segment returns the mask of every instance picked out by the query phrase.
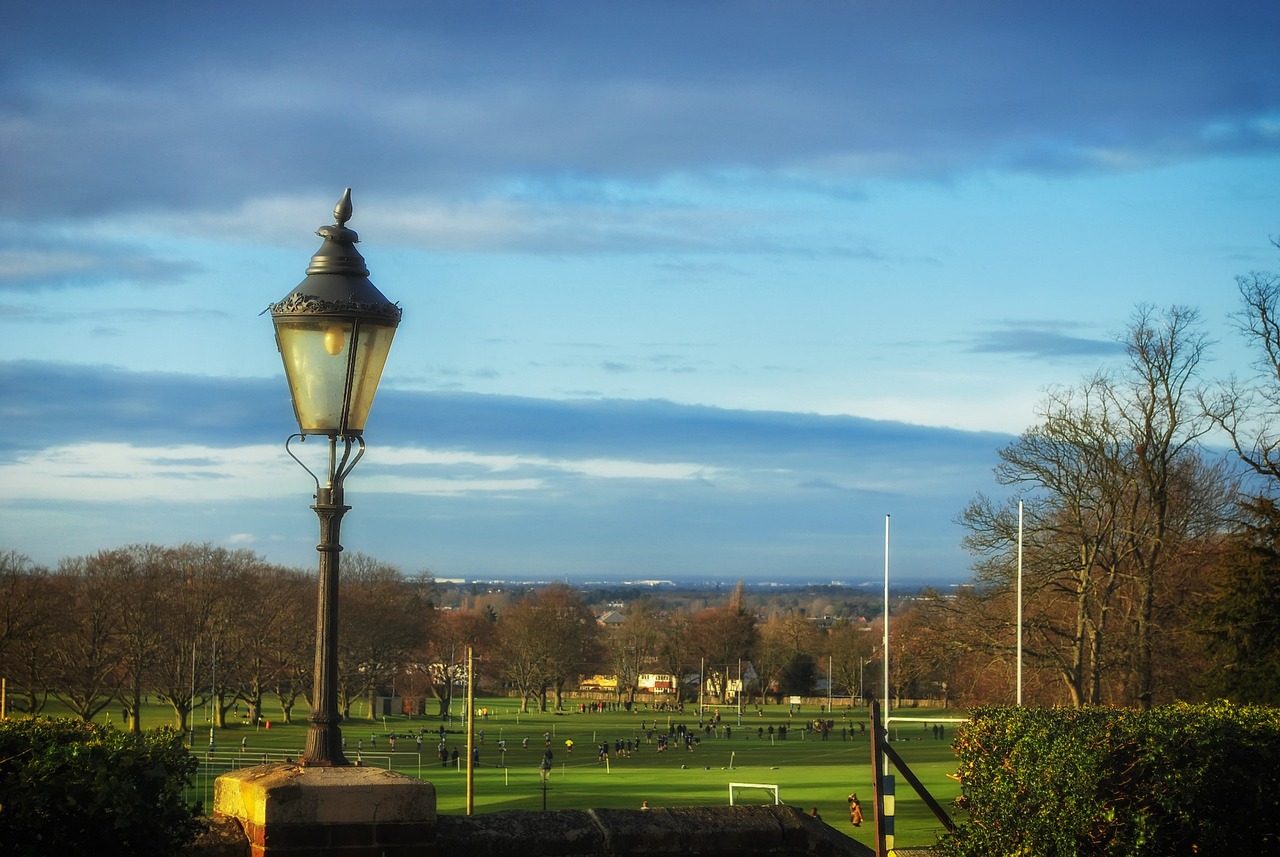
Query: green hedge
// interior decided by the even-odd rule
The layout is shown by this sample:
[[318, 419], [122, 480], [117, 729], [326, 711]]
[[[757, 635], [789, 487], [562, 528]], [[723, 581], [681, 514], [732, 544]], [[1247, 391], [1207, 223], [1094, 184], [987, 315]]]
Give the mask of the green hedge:
[[183, 794], [198, 764], [186, 750], [178, 733], [167, 728], [136, 736], [96, 724], [39, 718], [0, 722], [0, 853], [41, 855], [122, 854], [143, 856], [172, 854], [194, 838], [198, 808], [186, 805]]
[[1219, 704], [1175, 705], [1152, 710], [989, 708], [975, 710], [972, 720], [957, 732], [955, 744], [968, 819], [959, 823], [956, 837], [938, 841], [941, 853], [950, 857], [1033, 855], [1043, 857], [1209, 855], [1280, 854], [1280, 709]]

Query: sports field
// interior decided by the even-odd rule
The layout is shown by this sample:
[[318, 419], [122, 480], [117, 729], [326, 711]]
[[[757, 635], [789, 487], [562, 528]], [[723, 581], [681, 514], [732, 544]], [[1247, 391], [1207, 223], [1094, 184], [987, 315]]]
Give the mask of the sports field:
[[[565, 712], [520, 713], [518, 699], [485, 698], [476, 700], [476, 710], [489, 712], [475, 721], [480, 761], [474, 777], [475, 812], [543, 808], [544, 790], [538, 767], [549, 742], [555, 761], [545, 789], [546, 808], [639, 807], [643, 799], [653, 806], [726, 805], [731, 782], [778, 785], [780, 801], [810, 811], [813, 807], [834, 828], [869, 845], [874, 845], [871, 757], [866, 710], [837, 708], [831, 716], [811, 705], [795, 710], [786, 704], [744, 708], [740, 727], [736, 708], [721, 709], [719, 726], [708, 735], [709, 713], [700, 730], [695, 705], [682, 712], [654, 710], [641, 706], [632, 712], [581, 713], [576, 699]], [[460, 714], [447, 724], [435, 716], [368, 718], [357, 707], [342, 728], [349, 759], [429, 779], [437, 788], [439, 813], [464, 814], [466, 804], [465, 725]], [[228, 770], [298, 756], [304, 743], [306, 709], [301, 708], [293, 725], [252, 726], [236, 722], [214, 732], [210, 753], [210, 723], [198, 713], [192, 749], [202, 762], [192, 797], [210, 807], [213, 779]], [[936, 738], [931, 723], [905, 722], [890, 726], [895, 748], [944, 808], [958, 795], [958, 784], [946, 776], [956, 769], [949, 741], [954, 724], [946, 723], [944, 739]], [[896, 845], [931, 845], [940, 826], [901, 776], [897, 778]], [[677, 735], [661, 753], [655, 737], [681, 725], [699, 739], [690, 750]], [[859, 829], [848, 824], [847, 796], [852, 791], [861, 797], [866, 820]], [[171, 721], [166, 707], [149, 706], [144, 712], [144, 729]], [[804, 728], [807, 720], [830, 717], [836, 724], [826, 740]], [[459, 750], [459, 764], [441, 765], [438, 749], [442, 724], [448, 751]], [[957, 712], [903, 710], [902, 715], [954, 717]], [[743, 803], [772, 800], [762, 791], [738, 796]], [[632, 741], [631, 755], [614, 753], [616, 741]], [[598, 744], [608, 741], [610, 753], [604, 762], [598, 757]], [[390, 733], [396, 733], [395, 752], [390, 749]], [[785, 740], [778, 736], [781, 726], [789, 727]]]

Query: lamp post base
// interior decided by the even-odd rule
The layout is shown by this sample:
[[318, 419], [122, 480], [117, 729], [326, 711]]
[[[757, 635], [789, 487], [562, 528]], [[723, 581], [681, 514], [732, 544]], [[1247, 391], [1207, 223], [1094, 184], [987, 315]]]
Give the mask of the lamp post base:
[[431, 857], [435, 854], [436, 800], [434, 785], [390, 771], [358, 766], [328, 767], [303, 767], [292, 764], [269, 764], [230, 772], [215, 780], [213, 817], [232, 817], [241, 823], [249, 842], [251, 857], [300, 857], [332, 853], [352, 857]]
[[322, 723], [313, 720], [309, 726], [302, 755], [297, 762], [302, 767], [338, 767], [352, 765], [343, 753], [341, 733], [336, 723]]

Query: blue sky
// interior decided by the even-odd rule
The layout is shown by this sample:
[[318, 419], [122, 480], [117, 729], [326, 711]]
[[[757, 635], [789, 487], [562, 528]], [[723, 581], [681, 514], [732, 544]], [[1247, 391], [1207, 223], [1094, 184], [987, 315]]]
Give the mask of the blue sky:
[[130, 543], [196, 541], [250, 547], [285, 565], [315, 564], [308, 478], [282, 451], [293, 421], [265, 307], [298, 283], [342, 189], [352, 186], [357, 230], [375, 282], [405, 313], [366, 435], [371, 449], [348, 483], [347, 548], [444, 577], [874, 580], [882, 571], [884, 515], [893, 515], [892, 567], [903, 579], [964, 580], [969, 565], [954, 518], [974, 493], [991, 490], [996, 451], [1031, 423], [1046, 387], [1073, 383], [1119, 357], [1114, 338], [1139, 302], [1198, 306], [1216, 345], [1213, 374], [1245, 365], [1226, 316], [1236, 308], [1235, 275], [1277, 267], [1268, 237], [1280, 233], [1280, 77], [1273, 68], [1280, 9], [1275, 3], [459, 2], [416, 3], [28, 4], [7, 10], [0, 51], [0, 405], [12, 431], [0, 455], [0, 545], [44, 562]]

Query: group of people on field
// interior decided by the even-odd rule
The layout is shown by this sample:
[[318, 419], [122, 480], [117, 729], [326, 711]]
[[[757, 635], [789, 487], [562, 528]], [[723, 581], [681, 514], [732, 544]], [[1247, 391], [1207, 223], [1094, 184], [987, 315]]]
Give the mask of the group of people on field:
[[[859, 799], [855, 793], [851, 793], [847, 798], [849, 807], [850, 823], [855, 827], [860, 827], [863, 820], [863, 815]], [[811, 818], [822, 820], [817, 807], [813, 807], [810, 813]]]

